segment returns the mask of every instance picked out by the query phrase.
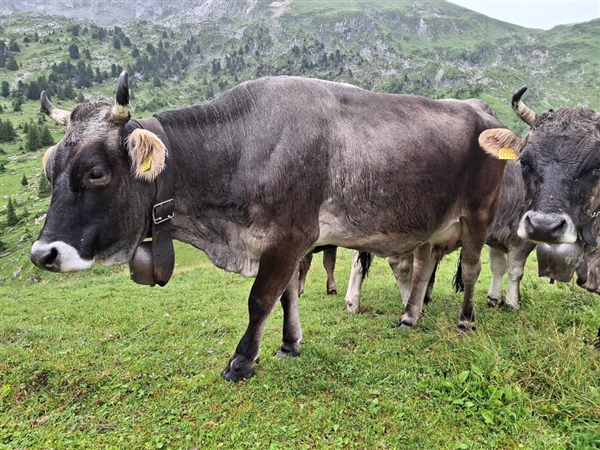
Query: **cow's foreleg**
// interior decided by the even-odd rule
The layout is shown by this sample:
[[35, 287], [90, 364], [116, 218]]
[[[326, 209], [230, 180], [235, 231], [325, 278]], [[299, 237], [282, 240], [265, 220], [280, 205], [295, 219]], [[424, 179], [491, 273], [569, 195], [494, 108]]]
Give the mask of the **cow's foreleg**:
[[503, 299], [502, 280], [508, 268], [508, 259], [506, 253], [496, 249], [489, 247], [489, 255], [490, 267], [492, 275], [492, 280], [490, 288], [487, 295], [488, 299], [487, 305], [491, 307], [503, 305]]
[[458, 328], [463, 331], [475, 330], [476, 326], [476, 311], [473, 303], [473, 299], [476, 282], [481, 271], [481, 252], [485, 243], [486, 235], [490, 220], [483, 219], [488, 215], [480, 213], [473, 212], [472, 217], [461, 220], [462, 224], [462, 277], [464, 285], [464, 295], [460, 310], [458, 324]]
[[337, 251], [337, 247], [332, 247], [324, 250], [323, 255], [323, 266], [327, 274], [327, 284], [326, 288], [329, 295], [333, 295], [337, 294], [337, 290], [336, 283], [334, 277], [334, 272], [335, 268]]
[[[262, 253], [258, 273], [251, 289], [248, 301], [249, 317], [249, 324], [235, 351], [222, 375], [227, 381], [239, 381], [253, 376], [254, 372], [253, 364], [258, 358], [264, 327], [267, 319], [278, 301], [288, 286], [293, 275], [297, 275], [297, 268], [300, 258], [296, 259], [291, 247], [286, 248], [282, 246], [278, 250]], [[287, 305], [284, 310], [290, 323], [294, 321], [293, 317], [298, 315], [291, 305], [291, 295], [286, 301]], [[291, 325], [283, 332], [290, 332]], [[297, 282], [291, 283], [297, 290]]]
[[514, 309], [519, 309], [521, 304], [520, 288], [520, 284], [524, 274], [524, 271], [527, 258], [535, 247], [535, 244], [529, 241], [522, 241], [518, 246], [510, 249], [508, 255], [508, 287], [506, 299], [506, 305]]
[[421, 318], [424, 298], [434, 270], [437, 261], [436, 256], [431, 250], [431, 244], [425, 244], [418, 247], [414, 252], [413, 273], [411, 290], [406, 307], [399, 324], [400, 328], [412, 327], [416, 325], [417, 321]]

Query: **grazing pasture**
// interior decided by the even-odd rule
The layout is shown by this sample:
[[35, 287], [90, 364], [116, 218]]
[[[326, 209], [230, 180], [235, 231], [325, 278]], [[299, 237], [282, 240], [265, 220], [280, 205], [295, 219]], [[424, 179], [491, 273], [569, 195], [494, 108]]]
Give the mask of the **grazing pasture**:
[[134, 284], [123, 268], [94, 268], [91, 272], [68, 274], [37, 273], [34, 285], [20, 278], [0, 285], [0, 448], [54, 449], [127, 448], [278, 448], [575, 449], [591, 449], [600, 447], [600, 353], [592, 344], [600, 319], [599, 297], [569, 284], [553, 284], [536, 276], [535, 254], [530, 258], [522, 286], [524, 303], [520, 312], [485, 307], [489, 278], [486, 250], [483, 254], [484, 269], [477, 284], [475, 303], [479, 310], [477, 331], [462, 337], [456, 330], [456, 312], [462, 296], [452, 292], [451, 279], [455, 271], [457, 252], [442, 260], [432, 303], [425, 308], [425, 315], [414, 330], [401, 330], [395, 327], [403, 310], [391, 271], [384, 259], [377, 258], [364, 285], [363, 314], [347, 315], [343, 298], [350, 267], [350, 251], [339, 249], [336, 273], [340, 294], [325, 296], [325, 274], [316, 255], [300, 304], [304, 338], [300, 358], [283, 360], [273, 358], [281, 342], [282, 311], [279, 306], [267, 322], [256, 376], [241, 383], [226, 383], [220, 374], [247, 321], [246, 297], [252, 280], [216, 269], [200, 251], [177, 243], [177, 267], [168, 286], [151, 288]]

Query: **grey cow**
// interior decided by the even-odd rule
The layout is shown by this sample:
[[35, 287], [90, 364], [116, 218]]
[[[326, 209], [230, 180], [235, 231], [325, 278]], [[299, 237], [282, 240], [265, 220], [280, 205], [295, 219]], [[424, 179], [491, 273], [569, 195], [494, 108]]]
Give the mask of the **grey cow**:
[[320, 245], [338, 245], [387, 257], [415, 251], [413, 289], [401, 321], [403, 326], [415, 326], [422, 313], [422, 293], [430, 278], [438, 256], [461, 239], [463, 251], [462, 268], [465, 290], [457, 325], [463, 330], [475, 327], [475, 310], [471, 300], [480, 269], [480, 253], [498, 204], [506, 163], [482, 151], [477, 139], [484, 130], [501, 127], [484, 101], [433, 100], [417, 96], [372, 93], [350, 85], [295, 77], [269, 77], [240, 84], [209, 103], [156, 114], [152, 119], [132, 120], [126, 72], [118, 80], [116, 103], [92, 102], [79, 105], [72, 112], [56, 109], [42, 93], [42, 107], [51, 118], [67, 126], [66, 134], [46, 158], [46, 173], [53, 187], [52, 198], [44, 227], [31, 249], [31, 261], [43, 269], [60, 272], [89, 269], [95, 262], [114, 265], [131, 262], [147, 235], [152, 235], [152, 278], [164, 285], [171, 275], [173, 259], [169, 236], [202, 249], [218, 267], [255, 278], [248, 300], [249, 323], [222, 376], [235, 382], [253, 376], [266, 320], [280, 299], [284, 310], [283, 339], [278, 356], [297, 356], [302, 338], [298, 309], [297, 268], [304, 254]]
[[[488, 231], [486, 242], [489, 247], [489, 257], [492, 276], [492, 282], [487, 296], [489, 306], [498, 306], [504, 303], [511, 308], [519, 310], [521, 301], [520, 286], [527, 258], [536, 246], [533, 242], [521, 239], [517, 233], [522, 213], [526, 209], [523, 180], [520, 163], [510, 162], [507, 166], [498, 211], [491, 226]], [[366, 269], [372, 260], [372, 255], [353, 251], [353, 259], [345, 301], [348, 313], [357, 313], [360, 309], [361, 290]], [[404, 303], [409, 299], [411, 286], [413, 255], [410, 253], [388, 258], [388, 262], [393, 272]], [[430, 302], [435, 272], [424, 296], [424, 303]], [[508, 272], [508, 287], [506, 299], [503, 298], [502, 279]]]
[[[599, 253], [595, 237], [600, 235], [597, 218], [600, 213], [600, 112], [584, 107], [558, 108], [538, 114], [524, 104], [521, 99], [527, 88], [522, 86], [513, 96], [512, 105], [516, 114], [532, 128], [524, 140], [508, 130], [486, 130], [482, 135], [481, 143], [486, 150], [494, 154], [501, 148], [511, 148], [519, 154], [525, 186], [525, 195], [529, 204], [520, 221], [518, 233], [521, 238], [552, 245], [549, 258], [572, 274], [577, 269], [579, 285], [592, 292], [599, 292], [598, 263]], [[583, 252], [563, 250], [565, 245], [584, 248]], [[579, 258], [571, 257], [579, 254]]]

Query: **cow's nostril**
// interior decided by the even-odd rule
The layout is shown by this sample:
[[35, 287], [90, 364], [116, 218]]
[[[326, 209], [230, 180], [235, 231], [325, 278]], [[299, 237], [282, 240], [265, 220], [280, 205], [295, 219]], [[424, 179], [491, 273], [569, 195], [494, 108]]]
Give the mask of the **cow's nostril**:
[[58, 250], [54, 247], [52, 247], [47, 253], [40, 258], [40, 264], [46, 268], [50, 268], [54, 267], [54, 264], [58, 255]]
[[550, 243], [560, 243], [569, 231], [569, 219], [561, 214], [546, 214], [533, 212], [526, 215], [523, 220], [524, 229], [528, 238], [536, 241]]
[[535, 230], [531, 220], [530, 216], [526, 216], [524, 220], [524, 222], [525, 230], [528, 236], [531, 236]]
[[53, 245], [51, 246], [36, 243], [32, 248], [30, 256], [31, 261], [37, 266], [43, 269], [53, 271], [57, 270], [57, 260], [59, 257], [59, 251], [57, 247]]

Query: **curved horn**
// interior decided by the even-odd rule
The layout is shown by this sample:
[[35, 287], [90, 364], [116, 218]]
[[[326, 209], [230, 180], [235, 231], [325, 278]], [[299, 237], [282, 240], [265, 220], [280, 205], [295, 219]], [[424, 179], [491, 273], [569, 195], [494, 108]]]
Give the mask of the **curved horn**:
[[46, 115], [59, 124], [65, 126], [68, 124], [70, 116], [70, 111], [63, 110], [55, 108], [49, 100], [45, 91], [41, 91], [40, 98], [42, 108]]
[[131, 118], [132, 112], [132, 108], [129, 99], [128, 76], [128, 72], [124, 71], [119, 76], [116, 94], [116, 102], [112, 110], [112, 116], [115, 121], [126, 122]]
[[536, 118], [535, 112], [525, 105], [521, 100], [521, 98], [527, 89], [527, 86], [523, 86], [513, 95], [511, 105], [512, 103], [512, 108], [517, 115], [521, 119], [530, 126], [533, 126]]

